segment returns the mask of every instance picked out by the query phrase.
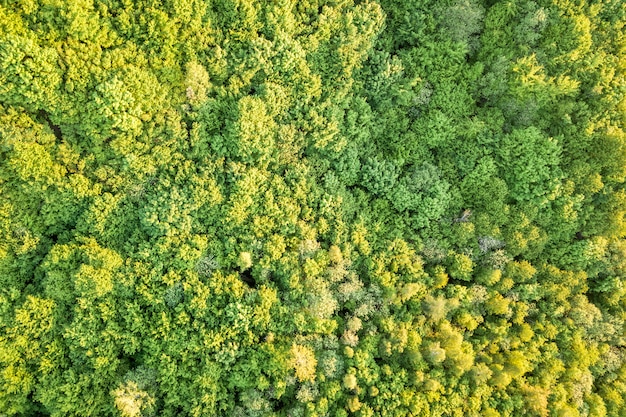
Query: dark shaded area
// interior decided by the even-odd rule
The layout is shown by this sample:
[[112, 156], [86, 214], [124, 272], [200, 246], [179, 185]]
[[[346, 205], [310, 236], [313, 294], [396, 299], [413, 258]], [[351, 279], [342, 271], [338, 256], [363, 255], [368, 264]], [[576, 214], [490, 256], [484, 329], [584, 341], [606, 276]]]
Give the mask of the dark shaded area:
[[254, 288], [255, 289], [257, 288], [257, 284], [255, 278], [254, 278], [250, 269], [247, 269], [247, 270], [240, 272], [240, 276], [241, 280], [247, 284], [250, 288]]
[[48, 126], [52, 131], [57, 140], [57, 141], [61, 142], [63, 139], [61, 130], [59, 126], [52, 122], [48, 113], [44, 110], [39, 110], [37, 114], [37, 118], [43, 120]]

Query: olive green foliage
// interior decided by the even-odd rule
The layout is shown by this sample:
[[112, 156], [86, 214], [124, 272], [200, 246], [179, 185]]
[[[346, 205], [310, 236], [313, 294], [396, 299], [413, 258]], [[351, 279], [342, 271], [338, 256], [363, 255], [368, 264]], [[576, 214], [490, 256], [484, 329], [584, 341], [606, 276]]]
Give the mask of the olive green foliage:
[[618, 0], [366, 0], [187, 0], [173, 1], [71, 0], [0, 0], [0, 415], [5, 416], [482, 416], [626, 416], [626, 187], [626, 3]]

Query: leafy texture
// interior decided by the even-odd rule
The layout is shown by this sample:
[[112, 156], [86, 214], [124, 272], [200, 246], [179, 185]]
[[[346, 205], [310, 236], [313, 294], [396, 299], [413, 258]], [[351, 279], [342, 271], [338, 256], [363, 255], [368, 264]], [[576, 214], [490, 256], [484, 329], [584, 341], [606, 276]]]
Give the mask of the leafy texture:
[[182, 0], [174, 2], [100, 0], [0, 2], [0, 416], [448, 416], [452, 417], [575, 416], [626, 416], [626, 192], [625, 3], [620, 1], [353, 0], [323, 1]]

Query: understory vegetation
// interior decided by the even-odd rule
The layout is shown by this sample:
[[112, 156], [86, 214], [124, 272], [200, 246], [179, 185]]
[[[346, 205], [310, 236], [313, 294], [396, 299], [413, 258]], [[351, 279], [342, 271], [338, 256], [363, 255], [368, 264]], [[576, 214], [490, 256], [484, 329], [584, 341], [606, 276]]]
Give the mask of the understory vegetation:
[[309, 416], [591, 417], [626, 416], [626, 133], [626, 3], [621, 0], [136, 0], [0, 0], [0, 416]]

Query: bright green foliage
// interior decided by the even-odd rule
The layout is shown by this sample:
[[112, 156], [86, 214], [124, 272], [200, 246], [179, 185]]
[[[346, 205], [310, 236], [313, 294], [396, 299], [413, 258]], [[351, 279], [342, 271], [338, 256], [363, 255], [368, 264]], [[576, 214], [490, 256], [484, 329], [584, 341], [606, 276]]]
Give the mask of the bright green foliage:
[[626, 416], [626, 132], [626, 5], [623, 1], [351, 0], [186, 0], [169, 2], [108, 0], [12, 1], [0, 1], [0, 416], [451, 416]]
[[516, 130], [504, 136], [498, 146], [497, 151], [500, 166], [506, 172], [503, 176], [507, 184], [510, 196], [516, 201], [532, 201], [540, 206], [545, 205], [549, 200], [553, 200], [562, 175], [559, 168], [560, 156], [560, 149], [555, 140], [544, 137], [538, 129], [532, 127], [522, 130]]

